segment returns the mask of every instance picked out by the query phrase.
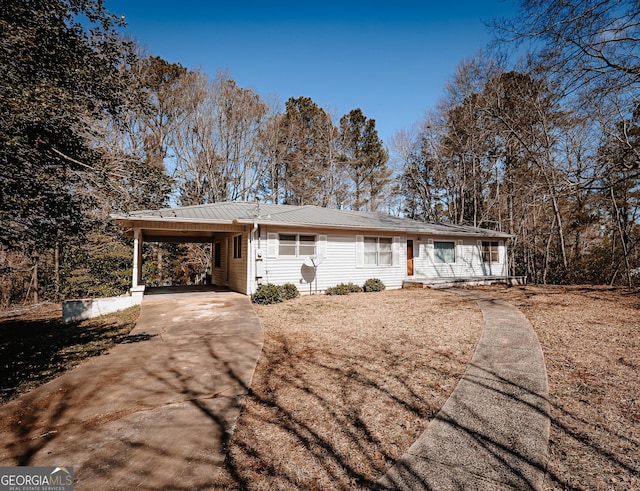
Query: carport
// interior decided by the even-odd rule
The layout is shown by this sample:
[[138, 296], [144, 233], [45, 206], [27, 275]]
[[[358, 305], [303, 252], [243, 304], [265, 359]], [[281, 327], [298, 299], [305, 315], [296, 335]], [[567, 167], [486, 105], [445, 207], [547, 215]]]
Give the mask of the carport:
[[143, 293], [145, 288], [142, 272], [143, 260], [142, 250], [145, 242], [184, 244], [188, 243], [211, 244], [211, 280], [214, 285], [227, 287], [231, 290], [246, 294], [250, 293], [247, 278], [248, 254], [250, 250], [247, 246], [248, 238], [252, 232], [251, 225], [231, 220], [224, 220], [203, 216], [179, 216], [167, 209], [154, 211], [141, 211], [128, 214], [115, 214], [110, 217], [123, 229], [126, 236], [133, 239], [132, 293]]

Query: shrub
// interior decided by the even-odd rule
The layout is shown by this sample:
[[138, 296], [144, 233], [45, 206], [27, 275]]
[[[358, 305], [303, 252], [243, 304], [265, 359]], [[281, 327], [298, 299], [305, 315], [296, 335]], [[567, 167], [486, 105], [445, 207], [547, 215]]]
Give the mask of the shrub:
[[349, 289], [346, 284], [340, 284], [333, 287], [330, 287], [326, 288], [325, 293], [327, 295], [346, 295], [350, 293]]
[[282, 302], [284, 298], [283, 292], [281, 287], [277, 285], [273, 284], [264, 284], [259, 286], [256, 292], [251, 295], [252, 302], [263, 305], [278, 303]]
[[293, 283], [287, 283], [283, 285], [267, 284], [260, 285], [255, 293], [251, 295], [252, 302], [264, 305], [278, 303], [287, 300], [293, 299], [299, 296], [299, 291]]
[[384, 284], [380, 279], [376, 278], [371, 278], [365, 281], [363, 289], [366, 292], [376, 292], [381, 291], [385, 289], [385, 285]]
[[361, 292], [363, 288], [351, 282], [347, 284], [343, 283], [338, 284], [334, 287], [330, 287], [325, 290], [325, 294], [330, 295], [346, 295], [350, 293], [354, 293]]
[[300, 296], [300, 293], [297, 287], [292, 283], [286, 283], [280, 287], [284, 298], [282, 299], [286, 300], [290, 300], [296, 298]]
[[351, 282], [346, 285], [349, 289], [349, 292], [352, 293], [358, 293], [363, 291], [362, 287], [361, 287], [358, 285]]

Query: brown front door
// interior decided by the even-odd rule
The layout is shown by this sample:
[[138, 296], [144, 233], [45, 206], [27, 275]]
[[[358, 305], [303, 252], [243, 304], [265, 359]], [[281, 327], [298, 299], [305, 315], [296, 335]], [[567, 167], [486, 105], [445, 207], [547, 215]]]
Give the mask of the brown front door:
[[407, 240], [407, 275], [411, 277], [414, 273], [413, 254], [413, 240], [408, 239], [410, 240]]

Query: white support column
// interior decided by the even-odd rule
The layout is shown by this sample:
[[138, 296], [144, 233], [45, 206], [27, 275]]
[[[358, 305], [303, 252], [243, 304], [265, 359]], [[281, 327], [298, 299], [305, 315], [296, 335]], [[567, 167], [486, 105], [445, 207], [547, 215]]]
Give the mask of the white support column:
[[134, 250], [133, 261], [132, 284], [131, 292], [132, 302], [133, 305], [141, 303], [144, 295], [145, 285], [141, 282], [142, 262], [142, 255], [143, 237], [140, 229], [134, 229]]
[[132, 284], [132, 289], [136, 289], [140, 285], [142, 265], [142, 250], [143, 240], [142, 235], [139, 229], [134, 229], [134, 248], [133, 261]]

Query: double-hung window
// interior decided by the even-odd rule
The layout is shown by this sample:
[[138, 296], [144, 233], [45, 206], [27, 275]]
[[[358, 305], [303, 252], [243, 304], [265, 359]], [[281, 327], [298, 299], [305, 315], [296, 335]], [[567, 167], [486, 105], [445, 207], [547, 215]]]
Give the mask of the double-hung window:
[[378, 237], [364, 237], [364, 262], [365, 266], [392, 266], [392, 238]]
[[434, 241], [434, 263], [441, 264], [448, 264], [456, 262], [455, 253], [455, 242], [451, 241]]
[[499, 243], [496, 241], [482, 241], [482, 259], [484, 263], [499, 263]]
[[316, 235], [290, 234], [279, 234], [278, 249], [279, 256], [303, 257], [316, 255]]

